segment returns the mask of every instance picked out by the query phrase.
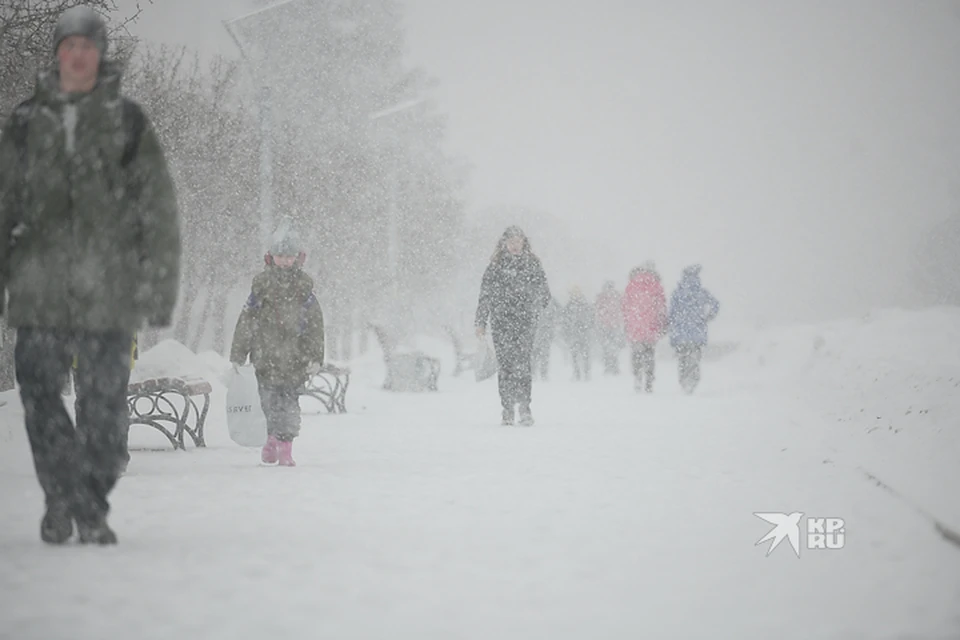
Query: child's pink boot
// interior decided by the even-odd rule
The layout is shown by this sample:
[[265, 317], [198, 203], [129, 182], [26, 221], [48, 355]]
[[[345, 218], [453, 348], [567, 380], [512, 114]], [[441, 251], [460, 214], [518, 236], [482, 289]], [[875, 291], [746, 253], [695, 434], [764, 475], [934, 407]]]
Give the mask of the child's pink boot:
[[275, 436], [270, 435], [262, 449], [261, 456], [262, 463], [273, 464], [278, 462], [278, 450], [281, 443]]
[[291, 467], [296, 466], [296, 464], [292, 457], [292, 441], [281, 441], [278, 443], [279, 465]]

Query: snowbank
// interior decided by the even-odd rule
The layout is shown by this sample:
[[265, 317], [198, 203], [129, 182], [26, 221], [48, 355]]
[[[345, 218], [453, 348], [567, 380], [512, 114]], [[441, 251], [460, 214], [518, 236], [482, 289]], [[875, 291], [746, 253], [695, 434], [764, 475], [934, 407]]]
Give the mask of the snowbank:
[[131, 381], [137, 381], [156, 377], [189, 376], [201, 377], [211, 382], [220, 381], [222, 377], [231, 367], [228, 360], [213, 352], [206, 352], [201, 355], [194, 354], [189, 348], [174, 340], [164, 340], [141, 354], [131, 375]]
[[[165, 340], [146, 351], [142, 352], [131, 375], [131, 382], [158, 377], [199, 377], [209, 382], [212, 387], [209, 412], [205, 424], [205, 439], [208, 447], [234, 446], [228, 435], [226, 427], [225, 399], [226, 389], [224, 380], [231, 367], [229, 360], [212, 351], [196, 354], [182, 344], [174, 340]], [[170, 447], [163, 436], [149, 427], [135, 427], [130, 434], [130, 447]]]
[[831, 403], [839, 421], [880, 421], [868, 425], [871, 432], [880, 426], [894, 430], [910, 424], [948, 421], [960, 408], [960, 307], [939, 307], [920, 311], [881, 310], [861, 318], [814, 325], [806, 325], [767, 330], [744, 342], [731, 358], [745, 378], [753, 378], [753, 384], [780, 386], [785, 385], [796, 392]]
[[951, 489], [960, 484], [960, 317], [960, 307], [939, 307], [916, 311], [891, 309], [874, 312], [859, 318], [828, 323], [767, 330], [746, 341], [729, 360], [734, 385], [781, 392], [798, 401], [797, 428], [815, 432], [826, 460], [878, 476], [920, 507], [952, 520], [952, 525], [960, 528], [960, 510]]

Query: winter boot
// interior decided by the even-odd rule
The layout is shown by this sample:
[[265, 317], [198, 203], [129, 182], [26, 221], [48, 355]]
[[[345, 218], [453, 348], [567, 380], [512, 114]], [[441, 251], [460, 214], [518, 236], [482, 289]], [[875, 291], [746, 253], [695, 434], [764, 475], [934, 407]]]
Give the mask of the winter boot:
[[105, 516], [101, 516], [93, 521], [87, 522], [77, 521], [77, 526], [79, 537], [80, 544], [112, 545], [117, 544], [117, 537], [114, 531], [108, 526]]
[[513, 408], [504, 408], [502, 411], [502, 419], [501, 426], [510, 426], [514, 425], [515, 421], [514, 411]]
[[296, 466], [296, 464], [292, 457], [292, 441], [278, 441], [278, 457], [279, 465], [290, 467]]
[[61, 503], [49, 505], [41, 522], [40, 532], [42, 541], [51, 544], [64, 544], [73, 535], [73, 522], [68, 507]]
[[280, 443], [276, 437], [272, 435], [270, 435], [263, 447], [261, 453], [261, 459], [264, 464], [273, 464], [278, 462], [278, 450]]
[[520, 406], [519, 414], [520, 416], [520, 426], [531, 426], [534, 424], [534, 420], [532, 414], [529, 404], [525, 404]]

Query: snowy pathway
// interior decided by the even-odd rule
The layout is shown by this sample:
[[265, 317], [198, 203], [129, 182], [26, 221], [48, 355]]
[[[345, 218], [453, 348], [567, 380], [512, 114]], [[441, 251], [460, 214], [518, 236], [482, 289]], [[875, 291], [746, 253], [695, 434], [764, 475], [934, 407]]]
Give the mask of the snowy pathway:
[[[625, 377], [580, 384], [560, 380], [535, 386], [536, 428], [500, 428], [494, 381], [482, 384], [445, 377], [436, 396], [380, 393], [373, 378], [359, 380], [351, 391], [351, 415], [305, 415], [295, 470], [261, 467], [255, 453], [219, 441], [207, 451], [138, 452], [114, 495], [111, 521], [121, 539], [117, 549], [47, 548], [37, 540], [40, 498], [22, 439], [2, 443], [0, 540], [0, 639], [332, 638], [488, 639], [675, 638], [960, 638], [960, 551], [943, 543], [926, 522], [841, 462], [825, 460], [815, 416], [785, 397], [761, 395], [739, 386], [721, 362], [708, 369], [701, 395], [682, 397], [665, 362], [656, 396], [634, 396]], [[755, 543], [769, 528], [754, 511], [792, 512], [846, 518], [846, 548], [804, 552], [798, 560], [786, 541], [769, 556]]]

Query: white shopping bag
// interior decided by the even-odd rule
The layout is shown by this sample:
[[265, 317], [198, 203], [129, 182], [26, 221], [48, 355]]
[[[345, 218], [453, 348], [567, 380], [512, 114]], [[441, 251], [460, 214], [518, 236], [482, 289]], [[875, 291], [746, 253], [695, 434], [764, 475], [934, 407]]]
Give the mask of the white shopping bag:
[[265, 415], [261, 406], [257, 381], [254, 368], [250, 365], [239, 367], [239, 373], [231, 372], [228, 378], [226, 398], [227, 425], [230, 438], [237, 444], [247, 447], [262, 447], [267, 439], [267, 428]]
[[482, 338], [479, 341], [478, 349], [475, 355], [476, 360], [474, 369], [476, 382], [478, 382], [486, 380], [494, 376], [498, 370], [498, 365], [495, 350], [486, 339]]

